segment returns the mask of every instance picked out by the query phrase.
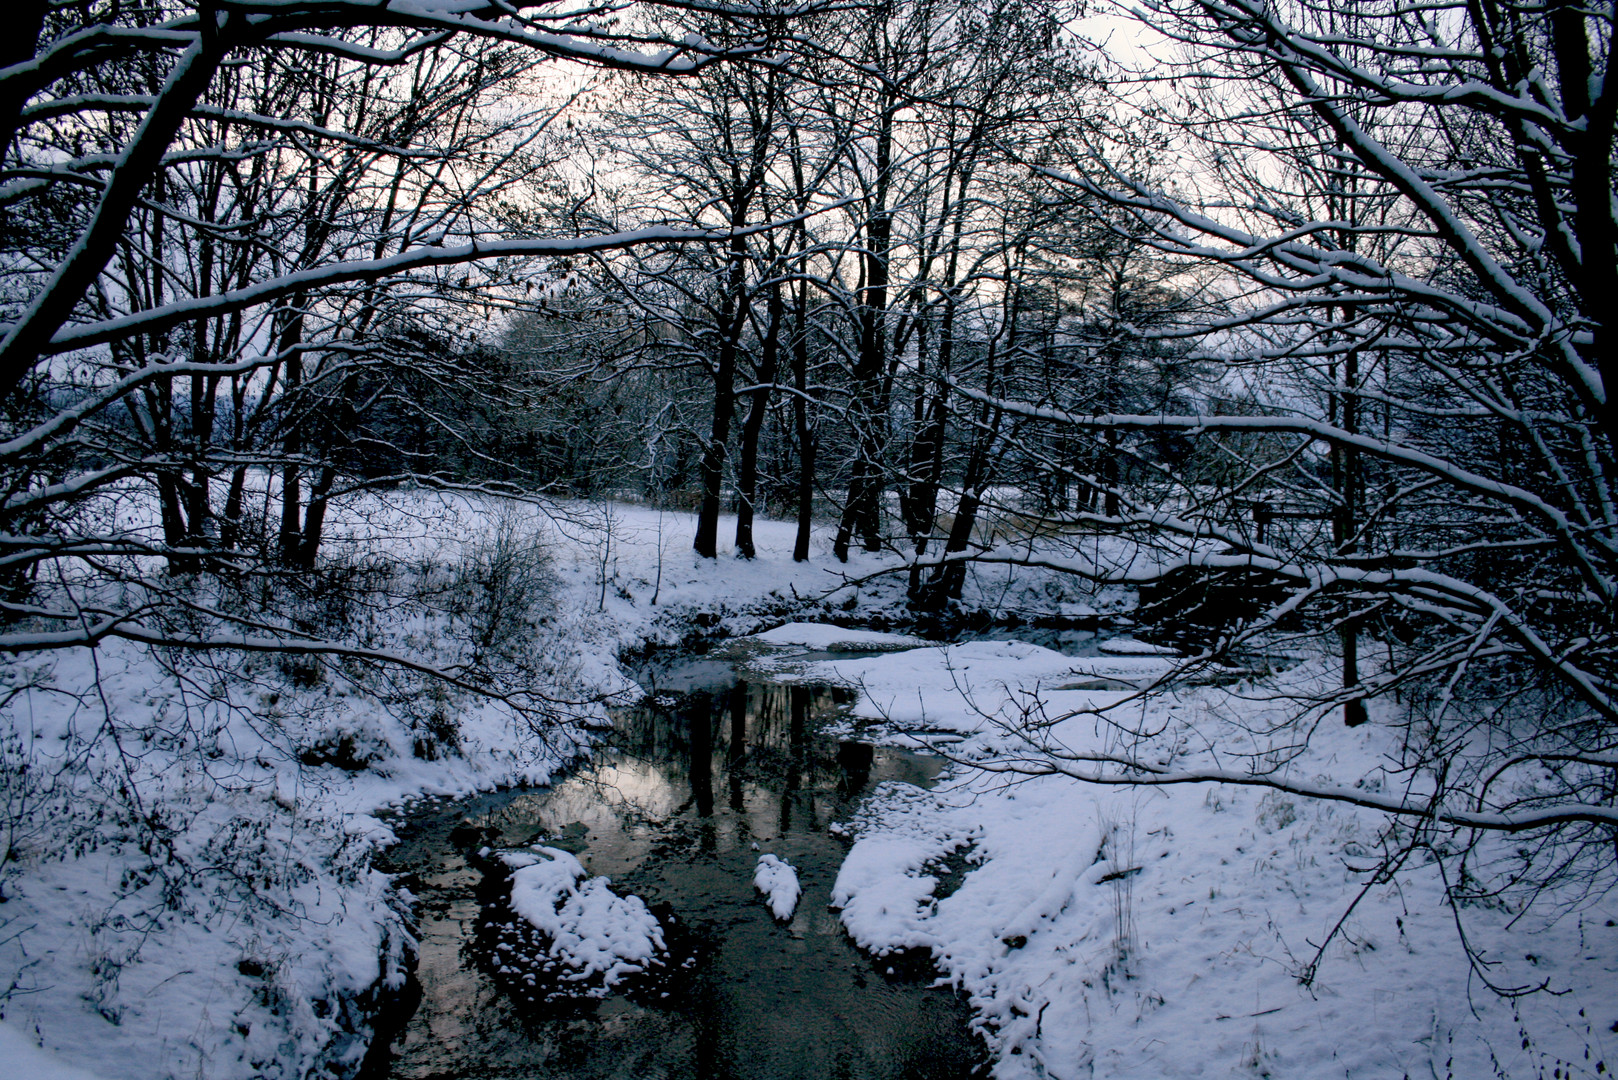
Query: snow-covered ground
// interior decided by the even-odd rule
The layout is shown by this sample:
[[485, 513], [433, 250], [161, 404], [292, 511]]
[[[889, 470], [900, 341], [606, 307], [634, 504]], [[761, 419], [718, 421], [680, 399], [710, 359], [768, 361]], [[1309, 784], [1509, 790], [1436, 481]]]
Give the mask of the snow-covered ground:
[[[756, 561], [693, 556], [691, 516], [615, 504], [570, 504], [561, 518], [456, 498], [404, 493], [361, 506], [339, 525], [333, 550], [378, 551], [460, 589], [498, 536], [533, 539], [550, 557], [542, 621], [523, 627], [526, 669], [599, 720], [602, 695], [627, 689], [615, 657], [647, 643], [676, 644], [693, 632], [762, 635], [747, 662], [785, 679], [829, 679], [860, 688], [856, 714], [895, 741], [923, 739], [960, 760], [937, 791], [885, 785], [848, 826], [855, 841], [833, 897], [804, 896], [802, 903], [836, 903], [852, 936], [867, 949], [929, 949], [947, 981], [969, 994], [1001, 1076], [1597, 1076], [1618, 1064], [1618, 907], [1611, 897], [1521, 914], [1508, 904], [1449, 910], [1435, 866], [1413, 857], [1393, 881], [1367, 884], [1380, 822], [1366, 811], [1222, 786], [1101, 790], [1056, 776], [1012, 782], [972, 767], [1012, 745], [1003, 722], [1038, 704], [1049, 717], [1116, 701], [1161, 674], [1172, 658], [1120, 643], [1101, 656], [1073, 658], [1018, 641], [946, 647], [819, 624], [900, 613], [903, 577], [869, 577], [894, 561], [858, 553], [842, 567], [821, 540], [810, 563], [791, 562], [792, 526], [760, 520]], [[589, 740], [584, 730], [535, 732], [507, 708], [417, 682], [352, 681], [260, 660], [182, 658], [168, 671], [148, 652], [117, 644], [12, 666], [3, 765], [18, 858], [0, 871], [0, 987], [4, 987], [0, 1074], [76, 1077], [301, 1077], [316, 1063], [353, 1064], [365, 1048], [369, 994], [399, 979], [409, 940], [403, 900], [368, 859], [391, 835], [380, 812], [426, 794], [451, 795], [548, 777]], [[1035, 615], [1118, 609], [1123, 596], [1092, 597], [1062, 578], [997, 567], [972, 575], [968, 602]], [[1375, 784], [1389, 726], [1321, 723], [1296, 769]], [[468, 617], [418, 603], [361, 618], [373, 644], [431, 654], [458, 647]], [[1229, 689], [1206, 687], [1155, 700], [1137, 718], [1183, 733], [1183, 746], [1260, 707]], [[1502, 1003], [1469, 974], [1455, 916], [1499, 983], [1544, 982], [1561, 993]], [[1050, 729], [1069, 749], [1108, 748], [1114, 729], [1081, 715]], [[1330, 936], [1309, 986], [1299, 980]]]
[[[410, 943], [406, 901], [370, 863], [370, 855], [393, 836], [379, 813], [427, 796], [453, 796], [549, 778], [590, 740], [582, 727], [535, 730], [510, 708], [421, 680], [254, 657], [160, 657], [120, 641], [13, 663], [3, 672], [8, 703], [0, 733], [0, 828], [12, 857], [0, 867], [0, 1009], [8, 1038], [28, 1040], [62, 1067], [110, 1080], [204, 1075], [211, 1080], [302, 1077], [317, 1065], [342, 1072], [357, 1065], [366, 1048], [376, 994], [401, 986]], [[572, 504], [540, 510], [422, 492], [401, 492], [359, 502], [331, 522], [330, 555], [355, 561], [379, 556], [405, 570], [391, 585], [423, 596], [353, 613], [351, 630], [370, 646], [438, 660], [458, 658], [483, 611], [462, 602], [494, 557], [532, 543], [551, 582], [522, 631], [525, 670], [586, 723], [604, 721], [605, 698], [633, 686], [617, 667], [618, 652], [648, 643], [677, 644], [698, 621], [712, 631], [751, 632], [797, 617], [840, 613], [859, 588], [836, 589], [844, 577], [821, 543], [813, 564], [791, 563], [792, 526], [760, 521], [758, 562], [699, 560], [690, 549], [693, 516], [623, 506]], [[859, 555], [847, 571], [865, 575], [883, 564]]]
[[[947, 782], [932, 792], [894, 783], [879, 789], [845, 830], [856, 839], [831, 898], [854, 940], [867, 950], [930, 950], [946, 982], [967, 993], [996, 1057], [995, 1077], [1180, 1076], [1370, 1077], [1601, 1076], [1618, 1050], [1618, 905], [1610, 895], [1567, 907], [1550, 902], [1526, 911], [1512, 899], [1454, 910], [1433, 860], [1416, 855], [1390, 881], [1373, 881], [1382, 818], [1357, 808], [1224, 784], [1173, 788], [1097, 788], [1060, 776], [1014, 779], [972, 766], [1026, 749], [1011, 728], [1037, 699], [1050, 724], [1043, 737], [1073, 753], [1115, 751], [1119, 727], [1095, 713], [1064, 714], [1127, 700], [1123, 691], [1058, 689], [1097, 671], [1097, 663], [1014, 643], [978, 643], [854, 660], [819, 661], [798, 666], [797, 676], [860, 687], [856, 714], [887, 721], [897, 742], [912, 741], [911, 728], [958, 760]], [[1231, 731], [1252, 732], [1264, 704], [1205, 688], [1136, 705], [1130, 726], [1180, 730], [1187, 754]], [[1376, 790], [1391, 723], [1351, 729], [1332, 718], [1317, 725], [1294, 773], [1354, 778]], [[1485, 988], [1467, 963], [1457, 922], [1498, 986], [1546, 985], [1553, 991], [1507, 1003]], [[952, 860], [967, 870], [947, 896], [938, 892]], [[1129, 657], [1138, 676], [1166, 660]], [[1326, 677], [1306, 664], [1281, 679]], [[1488, 841], [1484, 849], [1509, 858], [1512, 844]]]

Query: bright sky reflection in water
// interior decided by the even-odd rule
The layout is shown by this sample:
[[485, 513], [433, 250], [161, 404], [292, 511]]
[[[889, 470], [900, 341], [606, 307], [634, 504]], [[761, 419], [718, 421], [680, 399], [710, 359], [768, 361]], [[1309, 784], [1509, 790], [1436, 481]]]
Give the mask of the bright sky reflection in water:
[[[553, 788], [484, 796], [422, 813], [392, 856], [396, 869], [415, 874], [422, 934], [422, 1003], [394, 1044], [393, 1077], [751, 1080], [951, 1080], [969, 1075], [983, 1055], [966, 1028], [967, 1009], [949, 993], [885, 974], [885, 966], [853, 948], [826, 902], [845, 847], [825, 827], [848, 817], [861, 794], [885, 779], [927, 784], [939, 771], [938, 759], [834, 738], [824, 728], [838, 706], [828, 691], [797, 687], [732, 684], [727, 670], [706, 663], [657, 678], [656, 697], [620, 717], [615, 748]], [[495, 845], [515, 846], [543, 839], [573, 848], [593, 873], [610, 875], [617, 889], [666, 905], [703, 944], [689, 989], [652, 1008], [615, 996], [577, 1013], [547, 1016], [523, 1012], [478, 970], [467, 948], [480, 910], [475, 890], [480, 878], [447, 838], [463, 822], [497, 831]], [[771, 851], [797, 867], [805, 895], [790, 923], [778, 926], [751, 885], [759, 851]]]

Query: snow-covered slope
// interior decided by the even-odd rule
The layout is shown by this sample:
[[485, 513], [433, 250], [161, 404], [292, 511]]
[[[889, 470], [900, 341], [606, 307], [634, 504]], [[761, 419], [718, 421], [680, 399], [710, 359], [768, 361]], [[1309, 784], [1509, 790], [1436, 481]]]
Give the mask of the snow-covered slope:
[[[975, 769], [972, 760], [1004, 760], [1011, 724], [1037, 702], [1050, 744], [1073, 754], [1114, 750], [1121, 732], [1100, 713], [1060, 718], [1075, 707], [1118, 702], [1120, 692], [1040, 690], [1062, 679], [1063, 658], [1037, 651], [927, 650], [815, 667], [862, 688], [859, 712], [957, 733], [951, 779], [931, 793], [901, 784], [883, 785], [845, 830], [856, 839], [831, 896], [855, 942], [872, 951], [930, 950], [945, 982], [966, 993], [995, 1054], [999, 1080], [1101, 1076], [1446, 1077], [1605, 1076], [1618, 1050], [1618, 932], [1612, 896], [1522, 910], [1520, 895], [1452, 909], [1437, 862], [1417, 851], [1392, 876], [1378, 876], [1385, 820], [1366, 810], [1229, 785], [1101, 789], [1061, 776], [1016, 779]], [[1382, 783], [1380, 750], [1397, 726], [1378, 722], [1353, 730], [1323, 722], [1291, 769]], [[1227, 724], [1264, 730], [1263, 706], [1223, 690], [1205, 689], [1144, 705], [1149, 723], [1183, 729], [1187, 748]], [[1508, 1002], [1487, 991], [1469, 962], [1457, 924], [1497, 985], [1545, 985], [1554, 992]], [[1478, 861], [1510, 856], [1511, 845], [1486, 840]], [[958, 886], [941, 896], [953, 863]]]

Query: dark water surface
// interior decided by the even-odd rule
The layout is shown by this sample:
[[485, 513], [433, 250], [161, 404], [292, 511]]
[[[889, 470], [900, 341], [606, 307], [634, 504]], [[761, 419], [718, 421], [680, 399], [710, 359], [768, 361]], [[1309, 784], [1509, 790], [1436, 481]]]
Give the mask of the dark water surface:
[[[484, 795], [414, 813], [399, 824], [401, 843], [388, 852], [388, 869], [399, 872], [419, 899], [421, 1002], [392, 1043], [393, 1056], [374, 1075], [399, 1078], [520, 1078], [748, 1080], [949, 1080], [971, 1076], [984, 1059], [964, 1002], [853, 948], [826, 901], [847, 846], [825, 828], [848, 817], [860, 797], [883, 779], [928, 784], [942, 767], [939, 759], [833, 737], [824, 730], [840, 704], [829, 690], [737, 683], [729, 666], [707, 663], [647, 675], [655, 690], [646, 703], [619, 716], [615, 747], [554, 787]], [[479, 920], [495, 893], [469, 854], [479, 846], [514, 847], [540, 840], [574, 850], [592, 873], [610, 875], [616, 892], [638, 894], [666, 919], [691, 961], [686, 976], [653, 991], [556, 1009], [521, 1005], [503, 992], [479, 961]], [[776, 924], [751, 883], [759, 853], [772, 852], [796, 867], [804, 895], [790, 924]]]

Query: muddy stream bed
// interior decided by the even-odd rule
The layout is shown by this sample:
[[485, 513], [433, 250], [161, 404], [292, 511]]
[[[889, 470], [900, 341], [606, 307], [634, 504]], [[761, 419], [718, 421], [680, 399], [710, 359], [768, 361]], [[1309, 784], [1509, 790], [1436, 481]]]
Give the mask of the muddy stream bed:
[[[427, 805], [395, 821], [400, 840], [380, 862], [417, 896], [420, 950], [416, 987], [396, 1016], [389, 1052], [372, 1055], [371, 1078], [569, 1078], [573, 1080], [812, 1080], [949, 1080], [982, 1074], [982, 1043], [966, 1029], [970, 1010], [948, 990], [930, 988], [927, 966], [876, 959], [852, 946], [827, 901], [848, 843], [826, 830], [833, 821], [847, 821], [860, 798], [885, 779], [928, 785], [943, 767], [940, 758], [866, 744], [837, 731], [840, 694], [823, 688], [738, 682], [730, 664], [697, 660], [642, 673], [647, 701], [618, 715], [614, 736], [590, 764], [543, 788], [519, 789]], [[574, 852], [591, 874], [610, 876], [615, 893], [639, 895], [662, 920], [670, 946], [669, 977], [636, 991], [583, 1002], [529, 1003], [489, 957], [503, 893], [479, 850], [518, 847], [537, 842]], [[790, 922], [777, 923], [752, 885], [761, 852], [773, 853], [796, 867], [804, 894]]]

